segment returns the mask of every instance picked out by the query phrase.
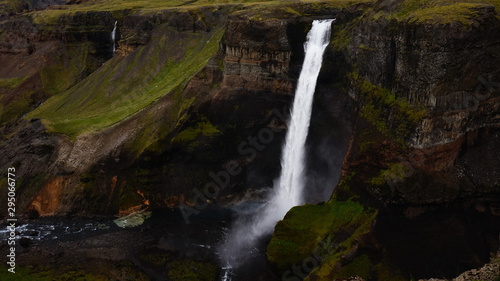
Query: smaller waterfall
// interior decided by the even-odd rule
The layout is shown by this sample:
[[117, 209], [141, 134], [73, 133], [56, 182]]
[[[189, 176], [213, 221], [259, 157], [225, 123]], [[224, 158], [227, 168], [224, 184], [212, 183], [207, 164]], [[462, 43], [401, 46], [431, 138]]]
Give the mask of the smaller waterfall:
[[115, 21], [113, 30], [112, 30], [111, 34], [111, 38], [113, 46], [113, 55], [115, 54], [116, 50], [116, 35], [117, 25], [117, 21]]

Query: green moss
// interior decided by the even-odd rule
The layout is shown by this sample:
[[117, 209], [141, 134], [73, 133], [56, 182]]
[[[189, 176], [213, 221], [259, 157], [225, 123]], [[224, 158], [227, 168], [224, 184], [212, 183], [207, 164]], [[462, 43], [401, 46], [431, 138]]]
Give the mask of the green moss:
[[478, 16], [477, 8], [485, 6], [481, 4], [465, 3], [458, 3], [452, 5], [440, 6], [424, 9], [419, 9], [407, 15], [406, 18], [411, 21], [422, 22], [433, 22], [443, 24], [447, 24], [453, 22], [459, 22], [464, 25], [469, 25], [473, 23], [473, 19]]
[[4, 89], [11, 90], [17, 87], [29, 77], [15, 77], [13, 78], [4, 78], [0, 79], [0, 89]]
[[[448, 24], [453, 22], [457, 22], [467, 26], [471, 24], [478, 15], [477, 9], [485, 6], [486, 5], [494, 5], [497, 9], [500, 9], [500, 0], [437, 0], [405, 0], [399, 2], [395, 10], [388, 13], [380, 11], [375, 14], [373, 18], [386, 17], [392, 19], [396, 19], [400, 21], [407, 21], [421, 23], [425, 22], [427, 23]], [[496, 18], [500, 18], [498, 14]]]
[[238, 4], [243, 3], [248, 4], [255, 3], [272, 2], [272, 0], [214, 0], [200, 0], [192, 2], [193, 1], [177, 0], [119, 0], [97, 0], [87, 2], [77, 5], [63, 5], [57, 6], [57, 9], [48, 9], [32, 12], [31, 15], [35, 23], [44, 25], [45, 24], [54, 24], [63, 16], [72, 16], [78, 13], [82, 13], [94, 11], [104, 11], [111, 12], [115, 18], [121, 18], [125, 14], [136, 12], [143, 14], [151, 13], [168, 9], [179, 9], [180, 6], [189, 9], [196, 9], [200, 7], [225, 4]]
[[200, 262], [189, 260], [179, 260], [168, 263], [168, 277], [173, 281], [215, 281], [218, 276], [219, 271], [218, 267], [210, 263], [204, 262]]
[[[139, 133], [132, 144], [127, 149], [138, 157], [144, 150], [152, 151], [160, 154], [165, 148], [165, 144], [168, 135], [172, 133], [174, 128], [181, 127], [188, 119], [188, 112], [199, 93], [194, 91], [183, 92], [187, 80], [176, 87], [170, 94], [170, 107], [166, 114], [160, 117], [158, 115], [155, 111], [148, 111], [140, 116], [139, 122], [146, 125]], [[195, 95], [193, 96], [184, 96], [184, 94], [189, 95]], [[161, 121], [159, 122], [159, 117]]]
[[380, 140], [375, 136], [372, 135], [374, 134], [373, 130], [368, 130], [368, 129], [361, 132], [360, 131], [360, 136], [356, 145], [359, 152], [365, 152], [370, 148], [377, 144]]
[[[184, 123], [186, 120], [188, 116], [187, 111], [191, 106], [195, 100], [197, 98], [193, 97], [192, 98], [182, 99], [181, 98], [177, 109], [178, 112], [177, 117], [177, 124], [175, 125], [180, 125]], [[178, 100], [180, 99], [175, 99]]]
[[[186, 9], [194, 9], [204, 6], [231, 4], [241, 4], [240, 8], [244, 8], [247, 15], [255, 20], [265, 20], [295, 16], [307, 16], [332, 7], [340, 9], [364, 3], [376, 2], [372, 0], [330, 0], [319, 2], [315, 0], [292, 1], [274, 0], [201, 0], [196, 1], [170, 0], [166, 1], [158, 0], [97, 0], [75, 5], [62, 5], [54, 9], [48, 9], [30, 13], [36, 24], [55, 24], [61, 16], [71, 16], [77, 13], [93, 11], [110, 11], [115, 18], [122, 18], [124, 14], [135, 12], [142, 14], [151, 13], [167, 9], [178, 9], [182, 7]], [[470, 7], [466, 4], [492, 4], [499, 8], [500, 0], [402, 0], [397, 6], [396, 10], [389, 12], [376, 12], [376, 17], [385, 16], [402, 20], [430, 21], [444, 23], [455, 21], [463, 22], [467, 24], [471, 15]], [[11, 0], [11, 2], [20, 0]]]
[[359, 24], [361, 17], [356, 18], [349, 22], [344, 24], [333, 24], [333, 28], [330, 42], [330, 46], [332, 46], [335, 51], [339, 52], [347, 49], [347, 48], [351, 42], [353, 28]]
[[345, 50], [350, 43], [351, 39], [351, 29], [345, 26], [335, 26], [334, 24], [331, 40], [331, 44], [334, 48], [337, 51]]
[[250, 5], [246, 5], [245, 8], [240, 11], [236, 12], [236, 14], [243, 16], [255, 21], [266, 21], [296, 17], [313, 16], [323, 12], [328, 9], [341, 9], [357, 5], [363, 3], [375, 2], [372, 0], [341, 0], [319, 1], [314, 0], [296, 1], [288, 1], [280, 0], [278, 1], [271, 1]]
[[398, 8], [394, 15], [397, 18], [403, 18], [408, 15], [419, 9], [421, 9], [431, 4], [435, 1], [433, 0], [404, 0], [406, 1], [401, 1], [398, 6]]
[[408, 167], [404, 166], [403, 164], [397, 163], [389, 165], [388, 169], [384, 170], [381, 170], [379, 175], [376, 177], [371, 178], [368, 183], [374, 185], [383, 185], [390, 181], [391, 182], [397, 182], [401, 181], [406, 178], [409, 173], [409, 171]]
[[31, 108], [32, 101], [31, 96], [35, 92], [31, 91], [27, 91], [25, 92], [21, 92], [17, 95], [15, 100], [10, 103], [0, 106], [0, 124], [4, 124], [7, 122], [15, 119], [29, 111]]
[[381, 134], [394, 140], [402, 146], [410, 136], [417, 124], [427, 113], [425, 109], [410, 105], [404, 98], [398, 97], [387, 89], [374, 85], [367, 81], [359, 78], [356, 74], [350, 75], [359, 89], [362, 102], [362, 106], [359, 114], [376, 129]]
[[370, 270], [372, 265], [368, 256], [367, 255], [363, 255], [356, 258], [350, 263], [346, 266], [342, 267], [341, 269], [337, 271], [333, 274], [335, 278], [348, 278], [352, 276], [357, 276], [361, 277], [367, 281], [370, 277]]
[[[350, 172], [347, 174], [342, 176], [340, 179], [339, 183], [337, 184], [336, 191], [341, 190], [346, 193], [351, 193], [351, 182], [356, 176], [356, 172]], [[332, 195], [331, 201], [332, 200], [337, 200], [338, 198], [338, 192], [337, 192]], [[348, 198], [357, 199], [356, 195], [352, 194], [348, 194], [350, 195], [345, 198]]]
[[[305, 281], [316, 280], [318, 281], [323, 280], [333, 280], [333, 276], [338, 268], [340, 268], [343, 256], [350, 253], [355, 248], [357, 238], [370, 232], [372, 224], [376, 217], [378, 212], [374, 210], [364, 210], [353, 213], [346, 214], [350, 219], [347, 223], [339, 225], [331, 230], [331, 234], [337, 246], [323, 259], [320, 265], [309, 274]], [[346, 270], [354, 270], [367, 275], [368, 270], [365, 268], [368, 263], [365, 258], [362, 258], [356, 262], [352, 268]], [[337, 204], [338, 200], [331, 203]], [[336, 221], [336, 216], [331, 218]], [[350, 204], [360, 204], [355, 202], [354, 202]], [[346, 234], [348, 235], [346, 239]]]
[[366, 221], [371, 221], [374, 217], [374, 212], [366, 210], [361, 204], [353, 201], [333, 201], [319, 205], [307, 205], [295, 207], [289, 211], [283, 221], [278, 222], [271, 240], [267, 249], [267, 254], [268, 260], [280, 269], [286, 269], [295, 264], [301, 264], [304, 259], [312, 255], [318, 248], [322, 242], [331, 234], [335, 239], [335, 233], [361, 224]]
[[221, 133], [216, 127], [212, 125], [206, 117], [202, 117], [204, 118], [192, 127], [189, 127], [185, 129], [178, 134], [172, 139], [172, 143], [185, 142], [189, 142], [195, 140], [200, 136], [204, 136], [209, 137], [221, 134]]

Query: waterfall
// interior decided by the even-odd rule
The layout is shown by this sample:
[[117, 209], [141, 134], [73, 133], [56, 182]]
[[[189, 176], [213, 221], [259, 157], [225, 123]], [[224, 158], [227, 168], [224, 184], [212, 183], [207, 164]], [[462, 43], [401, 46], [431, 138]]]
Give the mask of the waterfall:
[[[276, 223], [293, 207], [303, 203], [303, 197], [305, 162], [305, 145], [309, 127], [315, 88], [322, 62], [323, 53], [330, 40], [330, 33], [332, 20], [315, 20], [307, 36], [307, 41], [304, 45], [305, 51], [305, 56], [296, 91], [292, 108], [291, 118], [283, 148], [281, 163], [282, 169], [280, 178], [275, 183], [273, 193], [268, 201], [268, 204], [261, 209], [249, 220], [237, 219], [221, 250], [221, 255], [227, 264], [226, 268], [237, 267], [253, 249], [261, 237], [271, 234]], [[230, 280], [229, 277], [222, 280]]]
[[[275, 200], [278, 206], [286, 208], [285, 213], [292, 207], [303, 203], [302, 196], [304, 181], [305, 159], [305, 145], [309, 127], [312, 108], [312, 104], [317, 80], [322, 63], [322, 58], [324, 51], [330, 40], [330, 32], [332, 20], [323, 20], [319, 21], [314, 21], [305, 44], [305, 58], [299, 78], [292, 109], [291, 119], [287, 133], [281, 161], [282, 171], [279, 181], [278, 191]], [[280, 210], [280, 214], [284, 211]]]
[[117, 25], [117, 21], [115, 21], [113, 31], [112, 29], [111, 35], [111, 39], [113, 46], [113, 55], [115, 54], [116, 50], [116, 35]]

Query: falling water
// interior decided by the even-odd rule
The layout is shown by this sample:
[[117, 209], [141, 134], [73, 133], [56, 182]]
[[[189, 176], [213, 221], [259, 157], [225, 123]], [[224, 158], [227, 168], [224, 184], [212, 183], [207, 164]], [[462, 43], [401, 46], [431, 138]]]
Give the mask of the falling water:
[[322, 63], [322, 57], [325, 49], [329, 42], [331, 25], [333, 20], [322, 20], [320, 21], [314, 21], [305, 45], [305, 57], [298, 83], [292, 109], [291, 120], [287, 134], [281, 162], [282, 168], [277, 195], [274, 199], [279, 207], [287, 210], [280, 210], [280, 214], [285, 213], [292, 207], [302, 203], [302, 196], [304, 181], [305, 159], [305, 145], [309, 127], [312, 108], [312, 103], [317, 80]]
[[117, 25], [117, 21], [115, 21], [113, 30], [112, 30], [111, 34], [111, 38], [113, 46], [113, 54], [115, 54], [116, 50], [116, 35]]
[[322, 64], [322, 58], [324, 51], [330, 40], [331, 23], [335, 20], [315, 20], [308, 34], [305, 46], [305, 56], [296, 91], [292, 109], [291, 119], [287, 133], [281, 161], [282, 170], [280, 178], [276, 181], [274, 191], [269, 200], [268, 204], [261, 209], [250, 220], [238, 219], [221, 250], [221, 255], [226, 263], [226, 272], [224, 280], [232, 280], [227, 275], [227, 271], [234, 267], [238, 267], [252, 251], [260, 238], [271, 233], [276, 223], [294, 206], [302, 204], [304, 180], [305, 160], [305, 145], [309, 127], [312, 108], [312, 103], [318, 75]]

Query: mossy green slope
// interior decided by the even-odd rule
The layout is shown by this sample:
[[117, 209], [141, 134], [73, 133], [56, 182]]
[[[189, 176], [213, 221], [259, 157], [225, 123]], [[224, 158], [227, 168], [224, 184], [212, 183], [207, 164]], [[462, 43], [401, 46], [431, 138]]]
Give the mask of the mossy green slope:
[[[352, 248], [351, 245], [355, 237], [364, 234], [370, 230], [370, 226], [376, 215], [376, 211], [365, 209], [360, 203], [352, 201], [338, 201], [334, 199], [327, 203], [318, 205], [305, 205], [292, 208], [287, 214], [284, 219], [277, 224], [272, 238], [267, 249], [267, 254], [268, 260], [282, 270], [289, 268], [296, 264], [302, 264], [305, 259], [312, 256], [317, 251], [321, 244], [321, 251], [333, 252], [336, 256]], [[344, 241], [340, 234], [342, 232], [355, 230], [355, 235]], [[333, 247], [333, 242], [340, 243], [345, 243], [344, 247]]]
[[[54, 9], [48, 9], [40, 11], [33, 11], [30, 14], [36, 24], [51, 24], [55, 23], [63, 16], [72, 16], [76, 14], [97, 11], [101, 11], [112, 12], [117, 19], [124, 13], [130, 13], [137, 12], [144, 14], [160, 11], [167, 9], [177, 9], [181, 10], [212, 6], [233, 5], [231, 6], [252, 10], [251, 13], [255, 15], [255, 19], [283, 18], [282, 16], [287, 14], [291, 16], [296, 15], [303, 16], [314, 15], [315, 12], [319, 12], [327, 7], [346, 8], [357, 4], [374, 2], [374, 0], [328, 0], [324, 1], [312, 0], [293, 1], [281, 0], [196, 0], [192, 1], [174, 0], [166, 0], [168, 1], [156, 0], [98, 0], [86, 2], [78, 5], [61, 5]], [[300, 6], [307, 6], [306, 13]]]
[[55, 96], [27, 116], [29, 118], [40, 117], [51, 131], [64, 133], [73, 137], [86, 131], [93, 131], [102, 129], [117, 123], [136, 113], [161, 97], [169, 93], [182, 83], [186, 82], [195, 74], [201, 70], [218, 49], [220, 39], [223, 33], [222, 26], [217, 27], [210, 33], [178, 32], [167, 26], [160, 26], [148, 45], [139, 47], [131, 54], [120, 60], [119, 56], [109, 61], [83, 81], [65, 92]]

